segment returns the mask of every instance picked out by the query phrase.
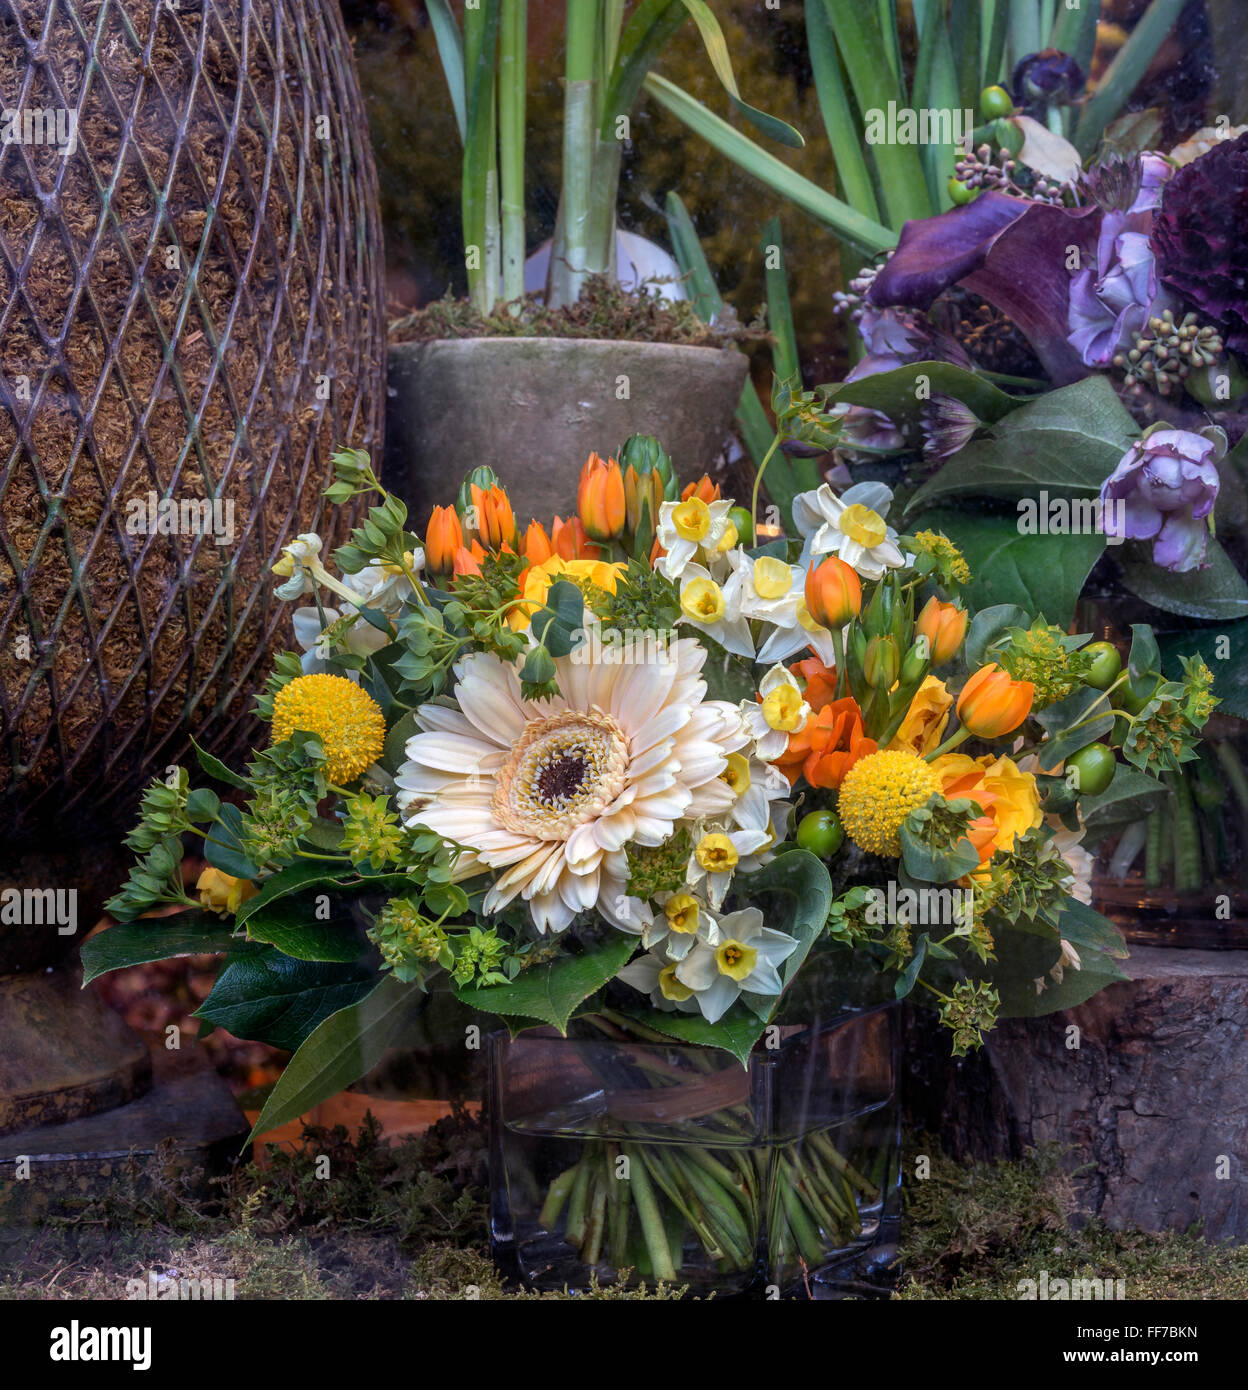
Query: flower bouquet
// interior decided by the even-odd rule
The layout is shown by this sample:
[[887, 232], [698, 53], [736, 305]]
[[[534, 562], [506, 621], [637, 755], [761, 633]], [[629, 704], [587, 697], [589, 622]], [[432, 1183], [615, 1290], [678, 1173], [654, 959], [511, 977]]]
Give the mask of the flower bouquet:
[[[1202, 660], [1158, 685], [1152, 632], [1138, 626], [1127, 662], [1014, 602], [968, 607], [969, 564], [936, 529], [897, 534], [884, 485], [823, 486], [796, 499], [794, 536], [769, 535], [705, 479], [680, 487], [658, 440], [632, 437], [612, 460], [591, 456], [581, 475], [576, 516], [518, 527], [512, 500], [489, 468], [480, 468], [416, 536], [361, 452], [339, 453], [332, 502], [375, 495], [366, 519], [329, 561], [314, 534], [292, 538], [276, 568], [301, 650], [279, 658], [257, 706], [270, 731], [244, 772], [197, 752], [213, 791], [178, 767], [148, 789], [130, 844], [138, 862], [109, 907], [119, 924], [84, 945], [87, 975], [169, 955], [220, 953], [223, 965], [199, 1018], [294, 1053], [255, 1126], [259, 1133], [298, 1115], [374, 1067], [439, 980], [474, 1012], [500, 1020], [493, 1075], [495, 1239], [538, 1252], [521, 1270], [532, 1281], [584, 1282], [629, 1268], [658, 1278], [783, 1287], [883, 1238], [895, 1216], [897, 1160], [892, 1015], [880, 1004], [912, 995], [934, 1006], [957, 1054], [975, 1048], [1000, 1015], [1028, 1016], [1074, 1005], [1120, 976], [1121, 936], [1087, 906], [1082, 824], [1125, 776], [1153, 779], [1189, 761], [1214, 700]], [[776, 447], [833, 429], [815, 399], [779, 386]], [[189, 845], [208, 862], [192, 890], [182, 868]], [[1129, 688], [1141, 701], [1137, 715], [1115, 714], [1110, 697]]]

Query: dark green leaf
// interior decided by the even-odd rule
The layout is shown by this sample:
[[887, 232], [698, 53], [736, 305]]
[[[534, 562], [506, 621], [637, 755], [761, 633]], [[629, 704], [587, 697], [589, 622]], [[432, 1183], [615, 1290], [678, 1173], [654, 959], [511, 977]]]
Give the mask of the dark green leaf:
[[581, 1003], [604, 986], [627, 962], [637, 945], [636, 938], [622, 934], [581, 955], [561, 957], [523, 972], [514, 982], [481, 988], [457, 987], [454, 994], [463, 1003], [476, 1009], [513, 1018], [533, 1019], [554, 1026], [562, 1033], [566, 1031], [568, 1021]]
[[242, 776], [234, 772], [220, 760], [204, 750], [192, 739], [192, 744], [201, 767], [205, 773], [219, 781], [239, 789], [245, 788], [248, 784]]
[[212, 866], [237, 878], [252, 879], [258, 875], [259, 869], [246, 856], [242, 848], [242, 814], [238, 807], [230, 804], [222, 804], [219, 818], [209, 831], [204, 847], [205, 857]]
[[1201, 619], [1241, 620], [1248, 617], [1248, 584], [1238, 572], [1219, 542], [1211, 537], [1208, 544], [1209, 569], [1175, 573], [1153, 564], [1148, 546], [1139, 554], [1123, 560], [1123, 573], [1126, 586], [1142, 599], [1165, 611]]
[[173, 957], [224, 953], [232, 942], [232, 920], [194, 909], [164, 918], [139, 920], [115, 925], [86, 940], [81, 948], [85, 984], [110, 971]]

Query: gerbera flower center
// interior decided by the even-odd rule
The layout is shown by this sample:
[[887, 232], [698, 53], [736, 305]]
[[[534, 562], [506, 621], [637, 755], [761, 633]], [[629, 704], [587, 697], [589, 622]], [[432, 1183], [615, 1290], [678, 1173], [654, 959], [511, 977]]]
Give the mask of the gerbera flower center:
[[586, 712], [567, 711], [554, 716], [530, 720], [501, 769], [493, 799], [494, 812], [500, 822], [515, 832], [549, 840], [565, 840], [577, 826], [601, 813], [624, 787], [628, 759], [626, 738], [614, 719], [600, 711]]
[[854, 503], [846, 507], [839, 517], [837, 524], [842, 533], [855, 542], [867, 548], [872, 548], [882, 543], [887, 535], [887, 527], [883, 518], [876, 512], [859, 503]]

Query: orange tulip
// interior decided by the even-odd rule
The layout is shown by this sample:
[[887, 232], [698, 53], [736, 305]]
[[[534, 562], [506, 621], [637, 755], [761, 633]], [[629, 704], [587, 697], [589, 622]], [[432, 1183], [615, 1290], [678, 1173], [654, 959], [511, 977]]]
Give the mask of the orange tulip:
[[516, 525], [510, 502], [505, 491], [498, 484], [486, 490], [473, 483], [470, 487], [471, 506], [465, 517], [467, 533], [471, 539], [479, 541], [487, 549], [498, 550], [505, 544], [514, 542], [516, 538]]
[[532, 520], [520, 543], [520, 552], [530, 564], [541, 564], [550, 559], [553, 553], [552, 543], [543, 526], [536, 520]]
[[593, 452], [582, 469], [578, 486], [577, 512], [587, 534], [594, 541], [605, 542], [623, 536], [626, 520], [626, 502], [624, 481], [618, 462], [612, 458], [605, 462]]
[[816, 623], [828, 628], [839, 628], [860, 614], [862, 601], [861, 584], [857, 573], [848, 565], [835, 556], [830, 556], [808, 572], [805, 583], [805, 598], [807, 610]]
[[553, 520], [550, 533], [552, 553], [565, 560], [580, 559], [596, 559], [602, 557], [599, 548], [591, 544], [579, 517], [571, 517], [566, 521], [557, 516]]
[[944, 664], [955, 656], [965, 636], [969, 618], [969, 613], [953, 604], [940, 601], [932, 596], [918, 615], [915, 625], [917, 633], [925, 637], [928, 643], [930, 661], [936, 665]]
[[451, 573], [455, 554], [464, 544], [463, 531], [457, 514], [452, 506], [435, 506], [426, 529], [425, 540], [426, 563], [432, 573], [442, 575]]
[[686, 501], [695, 495], [709, 506], [713, 502], [719, 500], [721, 495], [719, 485], [712, 482], [707, 474], [703, 474], [701, 478], [695, 483], [687, 484], [681, 494], [681, 500]]
[[1034, 685], [1030, 682], [1014, 680], [994, 662], [982, 668], [967, 681], [958, 698], [957, 713], [963, 725], [976, 735], [986, 738], [994, 738], [1010, 733], [1021, 725], [1031, 710], [1034, 696]]
[[854, 698], [847, 697], [827, 703], [817, 713], [808, 717], [802, 729], [790, 735], [787, 748], [775, 762], [793, 786], [801, 774], [813, 788], [839, 788], [844, 777], [858, 760], [878, 750], [877, 742], [866, 737], [860, 708]]
[[457, 577], [465, 575], [481, 575], [481, 561], [486, 555], [479, 543], [474, 540], [470, 548], [460, 547], [455, 553], [453, 560], [453, 574]]
[[836, 699], [837, 673], [835, 667], [826, 666], [818, 657], [814, 656], [791, 664], [789, 670], [804, 681], [804, 698], [815, 714]]

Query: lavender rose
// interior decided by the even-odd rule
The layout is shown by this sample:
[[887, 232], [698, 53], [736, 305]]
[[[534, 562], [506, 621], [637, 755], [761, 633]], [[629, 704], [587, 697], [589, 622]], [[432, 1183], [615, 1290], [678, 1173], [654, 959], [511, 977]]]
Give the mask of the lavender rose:
[[1215, 464], [1217, 449], [1214, 441], [1185, 430], [1157, 429], [1132, 446], [1101, 489], [1105, 533], [1127, 539], [1152, 539], [1154, 563], [1177, 573], [1204, 567], [1209, 533], [1207, 519], [1215, 504], [1221, 482]]
[[1076, 275], [1071, 286], [1067, 338], [1087, 366], [1107, 367], [1116, 352], [1128, 343], [1133, 333], [1143, 330], [1158, 289], [1155, 259], [1147, 233], [1151, 214], [1106, 213], [1098, 240], [1097, 270], [1085, 269]]

